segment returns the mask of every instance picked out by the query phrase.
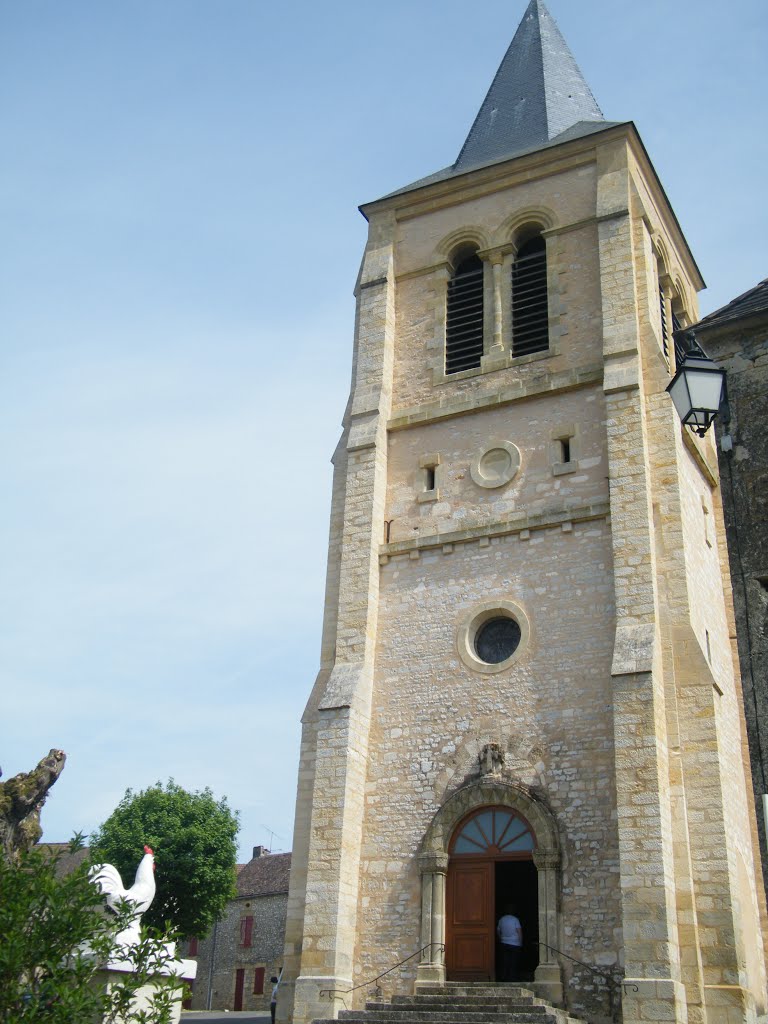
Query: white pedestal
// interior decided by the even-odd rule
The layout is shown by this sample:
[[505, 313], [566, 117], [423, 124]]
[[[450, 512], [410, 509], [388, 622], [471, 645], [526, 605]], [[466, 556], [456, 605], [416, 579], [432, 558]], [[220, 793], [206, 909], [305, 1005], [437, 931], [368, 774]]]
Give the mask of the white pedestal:
[[[164, 987], [176, 985], [179, 979], [190, 982], [196, 977], [197, 962], [193, 960], [181, 960], [173, 959], [159, 968], [151, 981], [137, 990], [134, 1000], [132, 1011], [147, 1010], [151, 1008], [153, 997]], [[124, 982], [126, 974], [132, 974], [134, 970], [131, 961], [112, 958], [96, 972], [96, 982], [107, 990]], [[172, 1024], [178, 1024], [181, 1013], [183, 992], [179, 989], [178, 996], [174, 1001], [171, 1019]], [[125, 1024], [124, 1018], [116, 1018], [114, 1024]]]

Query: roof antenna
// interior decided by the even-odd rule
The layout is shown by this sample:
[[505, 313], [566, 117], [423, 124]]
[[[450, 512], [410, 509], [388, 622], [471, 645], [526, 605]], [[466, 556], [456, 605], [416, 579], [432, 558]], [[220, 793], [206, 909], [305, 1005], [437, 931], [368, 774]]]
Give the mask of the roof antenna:
[[272, 853], [273, 839], [276, 837], [280, 839], [285, 838], [277, 833], [267, 825], [262, 823], [261, 827], [265, 829], [269, 834], [270, 838], [269, 843], [269, 852]]

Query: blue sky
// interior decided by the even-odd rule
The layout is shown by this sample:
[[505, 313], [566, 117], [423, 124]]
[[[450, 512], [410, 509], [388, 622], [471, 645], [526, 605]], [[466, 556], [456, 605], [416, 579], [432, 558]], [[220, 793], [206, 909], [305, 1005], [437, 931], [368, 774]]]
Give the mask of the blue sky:
[[[366, 232], [356, 206], [453, 162], [526, 5], [524, 0], [390, 0], [389, 4], [251, 0], [1, 1], [0, 6], [0, 485], [0, 761], [5, 777], [32, 767], [53, 745], [67, 750], [69, 762], [43, 813], [46, 839], [63, 839], [104, 821], [124, 792], [171, 776], [188, 788], [210, 787], [242, 812], [241, 855], [260, 842], [290, 849], [300, 717], [317, 668], [333, 451], [348, 387], [354, 309], [352, 291]], [[702, 313], [718, 307], [766, 276], [766, 67], [768, 8], [764, 0], [643, 0], [551, 0], [549, 6], [608, 119], [635, 121], [710, 288], [701, 297]]]

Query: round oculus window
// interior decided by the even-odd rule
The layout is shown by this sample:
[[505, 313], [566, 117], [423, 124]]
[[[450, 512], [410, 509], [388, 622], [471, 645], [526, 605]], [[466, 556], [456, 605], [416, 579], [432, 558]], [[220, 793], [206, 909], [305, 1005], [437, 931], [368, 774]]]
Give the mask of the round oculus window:
[[521, 641], [521, 628], [517, 621], [513, 618], [505, 616], [496, 616], [484, 622], [478, 629], [474, 639], [475, 654], [485, 664], [496, 665], [505, 661], [515, 653]]
[[457, 653], [466, 667], [473, 671], [484, 674], [493, 674], [507, 670], [524, 654], [530, 639], [530, 626], [526, 612], [521, 606], [511, 601], [495, 599], [474, 606], [459, 625], [457, 637]]

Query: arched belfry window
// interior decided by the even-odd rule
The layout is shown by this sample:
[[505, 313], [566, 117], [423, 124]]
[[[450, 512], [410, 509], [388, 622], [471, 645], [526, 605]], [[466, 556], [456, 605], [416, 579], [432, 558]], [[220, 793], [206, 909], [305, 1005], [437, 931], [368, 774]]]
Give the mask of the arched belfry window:
[[520, 247], [512, 267], [512, 356], [521, 356], [547, 350], [549, 346], [546, 247], [544, 237], [536, 234]]
[[475, 252], [462, 257], [456, 264], [448, 285], [445, 358], [445, 373], [449, 374], [480, 367], [483, 353], [484, 321], [484, 264]]
[[682, 352], [678, 339], [674, 335], [683, 328], [683, 324], [678, 314], [680, 301], [666, 274], [664, 263], [659, 259], [657, 266], [657, 270], [662, 351], [671, 373], [674, 372], [670, 350], [673, 345], [675, 350], [676, 362], [681, 362]]
[[462, 854], [507, 856], [532, 851], [535, 846], [534, 838], [530, 826], [527, 821], [508, 808], [485, 808], [476, 813], [467, 820], [453, 839], [451, 853]]
[[667, 314], [667, 304], [665, 292], [661, 277], [661, 268], [660, 268], [658, 288], [659, 290], [659, 301], [661, 332], [662, 350], [667, 363], [669, 364], [669, 343], [670, 337], [669, 324]]

